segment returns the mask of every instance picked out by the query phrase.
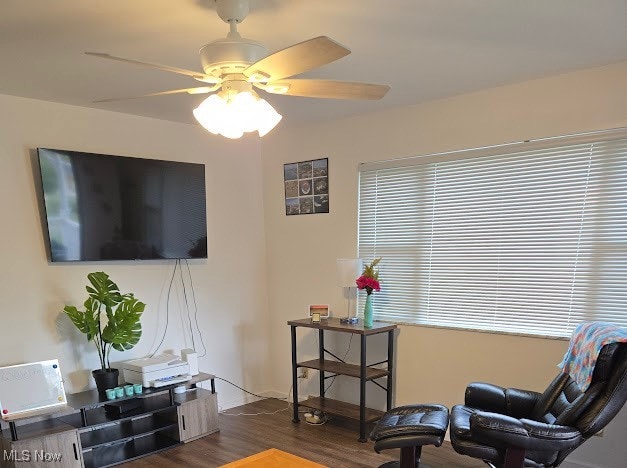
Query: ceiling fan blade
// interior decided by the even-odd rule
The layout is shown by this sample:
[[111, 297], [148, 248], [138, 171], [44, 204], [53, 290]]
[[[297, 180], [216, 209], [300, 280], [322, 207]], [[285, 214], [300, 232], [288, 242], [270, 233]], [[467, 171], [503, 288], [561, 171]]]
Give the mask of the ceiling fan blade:
[[199, 81], [210, 83], [219, 83], [222, 79], [199, 72], [164, 65], [148, 63], [135, 60], [118, 57], [106, 53], [90, 52], [84, 52], [87, 55], [138, 65], [149, 67], [165, 71], [189, 76]]
[[385, 85], [351, 82], [329, 80], [307, 79], [288, 79], [271, 82], [267, 85], [261, 85], [260, 88], [270, 93], [317, 98], [342, 99], [352, 99], [377, 100], [383, 98], [391, 86]]
[[320, 36], [291, 46], [276, 52], [251, 65], [244, 71], [244, 75], [253, 81], [262, 82], [274, 81], [302, 73], [332, 62], [350, 54], [350, 50], [325, 36]]
[[212, 92], [217, 90], [221, 86], [217, 83], [215, 86], [207, 87], [200, 87], [180, 89], [166, 91], [136, 96], [129, 97], [115, 98], [104, 99], [93, 101], [94, 103], [109, 102], [119, 101], [126, 100], [148, 97], [157, 96], [186, 93], [189, 94], [204, 94]]

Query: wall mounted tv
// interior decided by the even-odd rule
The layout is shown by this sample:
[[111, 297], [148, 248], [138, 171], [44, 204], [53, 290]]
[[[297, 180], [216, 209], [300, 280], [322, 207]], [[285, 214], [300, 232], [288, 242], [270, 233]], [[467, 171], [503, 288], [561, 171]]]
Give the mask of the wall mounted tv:
[[200, 164], [155, 160], [42, 148], [37, 148], [42, 184], [50, 262], [158, 259], [207, 258], [205, 166]]

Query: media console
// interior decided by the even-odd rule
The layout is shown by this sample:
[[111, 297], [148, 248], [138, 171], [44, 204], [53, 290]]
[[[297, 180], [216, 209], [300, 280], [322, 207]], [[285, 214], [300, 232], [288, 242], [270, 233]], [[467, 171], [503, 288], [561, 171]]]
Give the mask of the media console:
[[[185, 383], [187, 392], [179, 394], [174, 392], [176, 385], [144, 390], [144, 394], [112, 400], [116, 402], [135, 399], [138, 406], [129, 411], [118, 414], [105, 411], [105, 405], [111, 402], [99, 396], [96, 390], [67, 395], [69, 413], [37, 421], [26, 419], [19, 422], [13, 421], [10, 428], [4, 429], [0, 434], [0, 467], [19, 467], [28, 461], [28, 467], [47, 467], [52, 463], [65, 468], [81, 467], [92, 468], [110, 466], [155, 453], [218, 431], [218, 410], [213, 375], [201, 373]], [[211, 390], [200, 388], [195, 384], [210, 380]]]

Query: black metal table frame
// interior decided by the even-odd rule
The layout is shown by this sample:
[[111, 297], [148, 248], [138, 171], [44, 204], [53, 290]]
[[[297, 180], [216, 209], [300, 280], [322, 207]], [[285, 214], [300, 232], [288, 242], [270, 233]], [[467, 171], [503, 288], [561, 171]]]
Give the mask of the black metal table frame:
[[[360, 334], [360, 401], [359, 405], [360, 409], [360, 416], [359, 423], [360, 431], [359, 442], [366, 442], [366, 420], [365, 416], [366, 408], [366, 368], [385, 363], [387, 364], [387, 385], [384, 386], [373, 380], [370, 380], [386, 392], [386, 410], [390, 411], [392, 403], [393, 375], [394, 330], [389, 330], [387, 339], [387, 360], [382, 361], [368, 365], [366, 362], [366, 338], [370, 335]], [[292, 373], [293, 411], [293, 417], [292, 421], [296, 423], [300, 422], [298, 410], [299, 405], [298, 400], [298, 370], [296, 336], [296, 325], [290, 325], [291, 329]], [[326, 352], [341, 362], [346, 362], [338, 357], [324, 347], [324, 329], [318, 329], [319, 337], [319, 359], [323, 362]], [[325, 380], [329, 378], [335, 377], [340, 374], [336, 374], [325, 376], [325, 370], [319, 370], [319, 386], [320, 398], [325, 398]]]

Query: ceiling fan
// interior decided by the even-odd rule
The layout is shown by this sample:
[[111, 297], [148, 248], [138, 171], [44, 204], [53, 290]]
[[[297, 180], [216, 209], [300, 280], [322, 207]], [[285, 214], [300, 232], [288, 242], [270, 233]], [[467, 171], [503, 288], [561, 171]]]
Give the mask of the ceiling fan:
[[268, 55], [267, 49], [261, 43], [242, 37], [237, 30], [237, 24], [242, 22], [249, 13], [249, 0], [215, 0], [218, 16], [231, 27], [227, 37], [210, 42], [199, 50], [203, 72], [144, 62], [113, 56], [105, 53], [85, 52], [87, 55], [139, 65], [188, 76], [204, 84], [204, 86], [158, 92], [140, 96], [99, 100], [94, 102], [107, 102], [144, 97], [178, 94], [212, 94], [193, 112], [196, 119], [210, 132], [232, 138], [239, 138], [245, 132], [257, 130], [261, 137], [274, 128], [282, 117], [264, 99], [260, 99], [253, 87], [272, 94], [337, 99], [381, 99], [391, 87], [385, 85], [329, 80], [291, 78], [294, 76], [328, 64], [350, 54], [350, 50], [323, 35], [291, 46]]

